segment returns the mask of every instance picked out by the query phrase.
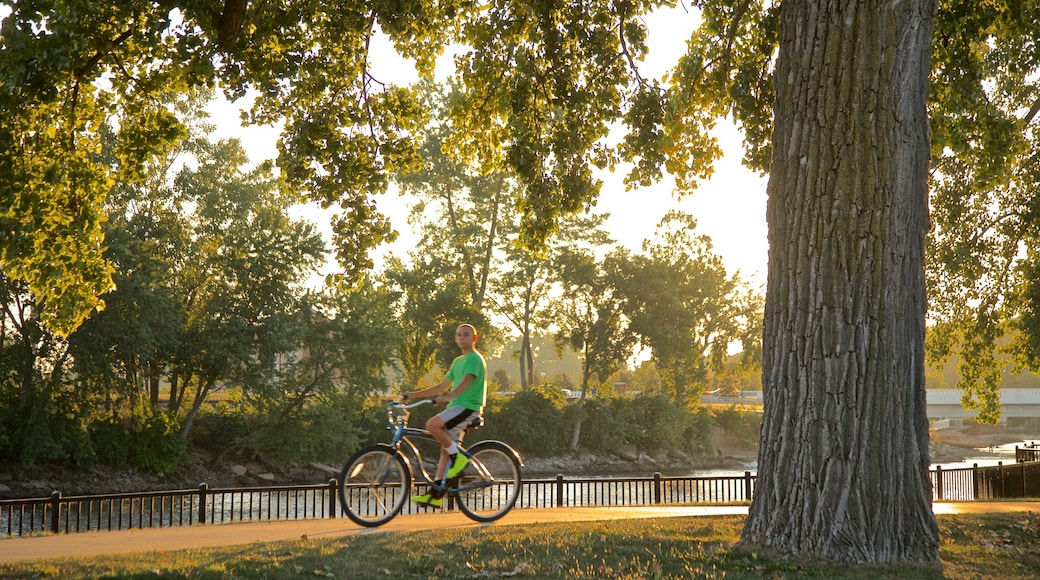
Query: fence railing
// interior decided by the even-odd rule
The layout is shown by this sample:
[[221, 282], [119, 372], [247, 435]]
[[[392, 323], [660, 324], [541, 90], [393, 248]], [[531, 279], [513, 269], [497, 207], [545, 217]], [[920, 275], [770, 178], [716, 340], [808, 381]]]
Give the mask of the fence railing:
[[240, 488], [211, 489], [204, 482], [195, 489], [66, 497], [56, 490], [49, 498], [6, 500], [0, 501], [0, 536], [21, 536], [46, 532], [61, 533], [170, 527], [211, 523], [326, 518], [337, 517], [338, 501], [336, 480], [331, 480], [326, 484]]
[[[0, 500], [0, 536], [21, 536], [45, 533], [69, 533], [104, 530], [118, 530], [236, 522], [331, 518], [340, 517], [337, 482], [333, 479], [324, 484], [264, 487], [211, 489], [203, 483], [195, 489], [67, 497], [56, 491], [48, 498]], [[515, 508], [716, 504], [749, 503], [755, 494], [756, 476], [749, 471], [741, 475], [711, 477], [689, 476], [666, 476], [656, 473], [649, 477], [599, 478], [568, 478], [558, 474], [555, 478], [524, 480]], [[957, 501], [1018, 497], [1040, 497], [1040, 461], [1003, 466], [944, 469], [940, 467], [930, 472], [933, 501]], [[407, 501], [404, 513], [414, 513], [419, 510]]]
[[1033, 443], [1022, 447], [1015, 446], [1015, 454], [1017, 463], [1040, 461], [1040, 445]]

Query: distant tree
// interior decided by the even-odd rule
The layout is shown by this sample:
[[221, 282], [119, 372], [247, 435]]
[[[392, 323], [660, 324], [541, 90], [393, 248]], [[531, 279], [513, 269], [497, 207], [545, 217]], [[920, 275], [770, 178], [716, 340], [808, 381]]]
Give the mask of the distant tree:
[[728, 275], [719, 256], [713, 253], [709, 238], [695, 233], [696, 223], [689, 215], [671, 212], [659, 223], [656, 239], [644, 241], [643, 255], [632, 255], [619, 266], [622, 273], [621, 291], [626, 297], [625, 313], [631, 321], [631, 328], [650, 349], [665, 390], [676, 404], [683, 405], [702, 391], [710, 369], [721, 369], [731, 341], [741, 335], [743, 313], [736, 302], [741, 285], [738, 277]]
[[68, 377], [71, 367], [67, 342], [48, 330], [41, 318], [28, 284], [24, 281], [10, 278], [0, 272], [0, 302], [3, 308], [0, 324], [0, 441], [0, 455], [28, 467], [38, 460], [66, 459], [68, 450], [77, 442], [69, 441], [68, 436], [81, 431], [81, 421], [104, 401], [100, 393], [93, 390], [71, 388]]
[[496, 383], [501, 391], [511, 391], [513, 386], [512, 378], [511, 378], [507, 370], [500, 368], [493, 372], [492, 375], [491, 380]]
[[549, 303], [548, 294], [551, 287], [551, 264], [543, 254], [534, 252], [515, 244], [506, 246], [504, 262], [509, 266], [491, 281], [495, 312], [507, 320], [520, 336], [518, 359], [521, 391], [537, 384], [533, 338], [539, 328], [545, 328], [548, 322], [544, 320]]
[[618, 289], [619, 274], [609, 269], [614, 262], [597, 260], [591, 251], [565, 246], [554, 259], [557, 282], [560, 288], [560, 296], [553, 309], [553, 323], [557, 327], [556, 342], [558, 349], [570, 348], [577, 352], [582, 363], [578, 411], [570, 443], [570, 450], [576, 450], [579, 442], [583, 417], [582, 410], [590, 389], [590, 381], [593, 377], [605, 379], [621, 367], [631, 355], [637, 337], [629, 331], [627, 321], [623, 311], [624, 297]]
[[410, 222], [417, 226], [421, 237], [417, 246], [411, 253], [415, 262], [424, 263], [440, 260], [458, 270], [457, 275], [468, 287], [468, 301], [477, 310], [483, 309], [490, 279], [498, 270], [496, 251], [504, 244], [504, 237], [516, 229], [516, 182], [503, 172], [485, 172], [447, 154], [446, 142], [453, 136], [446, 110], [451, 95], [447, 88], [425, 81], [421, 85], [423, 102], [430, 115], [430, 121], [424, 131], [420, 148], [421, 164], [395, 177], [404, 192], [418, 199], [411, 209]]
[[652, 358], [640, 363], [632, 372], [629, 389], [637, 394], [645, 393], [650, 394], [657, 394], [663, 392], [662, 385], [662, 379]]
[[[454, 334], [458, 325], [464, 322], [474, 324], [483, 340], [484, 329], [488, 326], [485, 314], [472, 306], [469, 288], [455, 263], [447, 260], [442, 256], [427, 256], [416, 254], [413, 266], [406, 266], [400, 259], [390, 258], [383, 274], [386, 286], [399, 296], [396, 308], [404, 337], [396, 354], [403, 370], [406, 385], [418, 385], [437, 365], [446, 370], [459, 353], [454, 341]], [[478, 349], [484, 346], [478, 340]]]
[[333, 288], [305, 296], [285, 320], [298, 340], [297, 350], [280, 355], [269, 380], [252, 384], [243, 393], [243, 403], [256, 410], [256, 426], [239, 438], [223, 441], [223, 452], [236, 451], [289, 461], [342, 457], [344, 450], [357, 448], [368, 436], [358, 425], [363, 424], [362, 413], [370, 411], [364, 402], [373, 394], [382, 394], [387, 388], [385, 370], [391, 365], [401, 337], [401, 331], [394, 318], [385, 315], [394, 308], [394, 295], [366, 281], [361, 287], [350, 291]]
[[290, 219], [288, 212], [294, 201], [278, 189], [278, 181], [268, 177], [269, 165], [242, 171], [248, 160], [237, 142], [203, 143], [195, 152], [198, 166], [182, 168], [173, 184], [191, 204], [184, 206], [186, 225], [193, 233], [179, 267], [169, 273], [169, 282], [182, 302], [184, 317], [182, 338], [171, 359], [170, 409], [176, 410], [190, 402], [182, 427], [182, 434], [187, 435], [202, 404], [215, 388], [247, 381], [258, 383], [268, 380], [277, 354], [295, 351], [300, 342], [287, 318], [298, 309], [306, 281], [316, 272], [325, 255], [325, 243], [311, 223]]

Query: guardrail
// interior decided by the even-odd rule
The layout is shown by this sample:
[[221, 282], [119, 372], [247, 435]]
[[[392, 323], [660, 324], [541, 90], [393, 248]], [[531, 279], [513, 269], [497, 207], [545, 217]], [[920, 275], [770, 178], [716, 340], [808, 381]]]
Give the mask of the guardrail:
[[[337, 481], [333, 479], [324, 484], [262, 487], [210, 489], [204, 482], [195, 489], [67, 497], [56, 491], [48, 498], [0, 500], [0, 537], [22, 536], [46, 533], [67, 533], [255, 521], [331, 518], [340, 517]], [[749, 471], [741, 475], [710, 477], [653, 475], [648, 477], [602, 478], [569, 478], [559, 475], [554, 478], [525, 480], [516, 504], [517, 509], [565, 507], [707, 504], [726, 504], [750, 502], [755, 492], [756, 476]], [[981, 499], [1040, 496], [1040, 461], [1003, 466], [944, 469], [940, 466], [930, 472], [934, 501], [969, 501]], [[405, 513], [418, 511], [408, 501]]]

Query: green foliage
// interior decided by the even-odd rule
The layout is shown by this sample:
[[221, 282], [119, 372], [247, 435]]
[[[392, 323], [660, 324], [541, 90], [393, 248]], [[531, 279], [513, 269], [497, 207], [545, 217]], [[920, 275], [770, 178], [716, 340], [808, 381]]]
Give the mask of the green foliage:
[[466, 285], [459, 272], [440, 259], [416, 256], [416, 265], [406, 268], [401, 261], [393, 260], [384, 274], [387, 286], [400, 297], [397, 307], [404, 336], [395, 352], [403, 368], [405, 385], [419, 385], [424, 377], [437, 367], [446, 370], [459, 352], [454, 342], [454, 332], [459, 324], [467, 322], [475, 325], [480, 335], [477, 346], [479, 350], [483, 348], [484, 329], [488, 327], [486, 317], [474, 307]]
[[720, 257], [713, 251], [710, 239], [696, 233], [696, 221], [689, 215], [671, 211], [662, 219], [654, 238], [644, 241], [645, 255], [616, 255], [620, 291], [625, 297], [624, 312], [631, 321], [630, 327], [652, 351], [653, 359], [662, 382], [662, 389], [671, 395], [676, 404], [683, 405], [702, 391], [710, 370], [721, 371], [731, 342], [740, 339], [747, 341], [744, 349], [754, 353], [761, 323], [756, 306], [761, 302], [737, 275], [728, 275]]
[[628, 441], [628, 436], [631, 430], [628, 425], [620, 424], [616, 416], [615, 406], [618, 401], [610, 403], [597, 399], [587, 399], [580, 410], [576, 404], [568, 405], [564, 415], [564, 423], [561, 427], [573, 425], [579, 412], [582, 414], [580, 445], [591, 452], [600, 454], [613, 453], [623, 448]]
[[129, 463], [161, 475], [169, 473], [187, 462], [187, 441], [178, 432], [179, 425], [167, 413], [156, 412], [149, 415], [133, 435], [133, 441], [129, 448]]
[[496, 390], [505, 391], [512, 391], [514, 384], [510, 375], [503, 367], [493, 372], [490, 380], [498, 386]]
[[[341, 462], [358, 448], [371, 442], [368, 436], [370, 432], [370, 417], [379, 415], [382, 409], [364, 398], [350, 394], [334, 394], [306, 405], [290, 418], [267, 415], [258, 417], [256, 429], [241, 441], [244, 453], [287, 462], [325, 461], [334, 465]], [[287, 432], [293, 433], [292, 437], [285, 437]]]
[[103, 465], [119, 468], [131, 465], [161, 475], [170, 473], [187, 462], [187, 442], [178, 434], [178, 426], [174, 418], [163, 412], [153, 412], [142, 405], [138, 410], [125, 416], [118, 415], [92, 421], [88, 429], [90, 447], [93, 455], [92, 459]]
[[200, 411], [195, 420], [195, 425], [189, 435], [188, 440], [193, 448], [200, 449], [216, 454], [223, 452], [237, 442], [247, 438], [256, 428], [256, 410], [245, 397], [240, 387], [227, 390], [227, 396], [213, 405], [207, 405]]
[[385, 402], [381, 398], [367, 397], [352, 393], [342, 392], [327, 395], [307, 402], [290, 415], [258, 409], [241, 393], [199, 414], [196, 426], [190, 437], [192, 445], [223, 456], [247, 458], [258, 458], [285, 463], [302, 463], [317, 461], [337, 465], [359, 448], [381, 438], [386, 431]]
[[133, 441], [133, 434], [128, 432], [122, 420], [111, 418], [106, 420], [99, 420], [92, 423], [88, 430], [91, 443], [98, 462], [102, 464], [118, 468], [128, 465], [130, 456], [130, 448]]
[[[582, 374], [579, 388], [582, 392], [589, 390], [591, 377], [604, 378], [610, 376], [630, 357], [637, 340], [636, 335], [629, 330], [624, 314], [625, 296], [619, 289], [620, 275], [616, 270], [616, 259], [596, 260], [592, 249], [566, 247], [555, 256], [554, 272], [562, 293], [551, 309], [554, 321], [559, 329], [556, 336], [557, 351], [569, 347], [579, 354], [582, 362]], [[587, 231], [595, 232], [601, 222], [590, 220]], [[583, 241], [594, 239], [591, 235]]]
[[691, 449], [688, 430], [690, 422], [686, 412], [672, 403], [668, 397], [660, 394], [642, 394], [626, 402], [621, 399], [615, 401], [616, 408], [615, 415], [619, 423], [625, 425], [629, 431], [629, 442], [637, 445], [639, 449], [649, 452], [667, 449]]
[[555, 388], [531, 387], [515, 394], [504, 402], [502, 408], [486, 414], [487, 427], [480, 430], [480, 438], [499, 438], [513, 446], [523, 454], [538, 457], [552, 456], [564, 452], [569, 438], [567, 430], [564, 426], [564, 409], [565, 401], [561, 392]]
[[732, 406], [715, 413], [715, 422], [729, 435], [751, 446], [757, 446], [762, 422], [762, 413], [758, 411], [750, 411]]
[[958, 387], [964, 390], [963, 402], [969, 410], [977, 407], [979, 420], [994, 423], [1000, 418], [999, 387], [1002, 367], [1010, 356], [1021, 368], [1040, 369], [1035, 319], [1037, 254], [1034, 250], [1040, 242], [1040, 146], [1038, 84], [1040, 57], [1035, 40], [1040, 34], [1040, 10], [1035, 2], [976, 3], [948, 0], [941, 3], [935, 21], [934, 62], [929, 105], [932, 149], [931, 192], [931, 227], [928, 245], [929, 318], [936, 323], [928, 338], [928, 354], [933, 362], [946, 361], [957, 354]]

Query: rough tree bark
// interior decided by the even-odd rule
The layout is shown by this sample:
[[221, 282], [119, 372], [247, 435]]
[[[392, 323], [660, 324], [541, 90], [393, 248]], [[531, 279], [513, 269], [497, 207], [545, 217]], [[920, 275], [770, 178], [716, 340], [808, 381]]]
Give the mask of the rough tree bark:
[[780, 51], [777, 64], [772, 166], [768, 186], [769, 259], [763, 349], [764, 412], [756, 493], [742, 535], [742, 545], [775, 553], [845, 562], [937, 561], [938, 529], [931, 507], [923, 353], [925, 313], [924, 240], [928, 226], [927, 191], [929, 140], [926, 107], [934, 0], [872, 1], [784, 0], [781, 10]]

